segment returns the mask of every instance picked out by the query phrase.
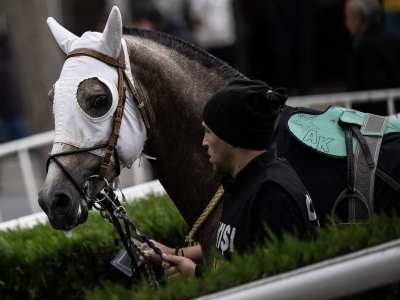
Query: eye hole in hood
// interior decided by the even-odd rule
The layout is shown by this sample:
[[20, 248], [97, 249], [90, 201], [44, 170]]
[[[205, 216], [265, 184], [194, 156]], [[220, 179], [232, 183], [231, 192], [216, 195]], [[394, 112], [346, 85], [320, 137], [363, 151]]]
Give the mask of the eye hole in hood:
[[82, 80], [78, 85], [76, 96], [76, 100], [80, 110], [87, 118], [93, 122], [100, 122], [110, 118], [113, 114], [117, 106], [118, 98], [117, 88], [106, 79], [99, 77], [93, 77]]

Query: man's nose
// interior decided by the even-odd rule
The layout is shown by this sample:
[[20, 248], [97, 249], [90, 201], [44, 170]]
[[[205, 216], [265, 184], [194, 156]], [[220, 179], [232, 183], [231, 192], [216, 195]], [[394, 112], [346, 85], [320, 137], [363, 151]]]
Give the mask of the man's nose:
[[207, 142], [205, 138], [206, 137], [203, 137], [202, 144], [203, 147], [206, 147], [207, 146]]

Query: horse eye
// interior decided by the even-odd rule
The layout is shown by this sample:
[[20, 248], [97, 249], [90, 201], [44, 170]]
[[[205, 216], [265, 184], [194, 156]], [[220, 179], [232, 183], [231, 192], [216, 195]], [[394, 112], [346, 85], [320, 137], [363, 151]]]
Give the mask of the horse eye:
[[92, 107], [97, 108], [103, 107], [103, 106], [107, 105], [108, 101], [108, 97], [104, 95], [99, 95], [101, 96], [95, 96], [94, 101], [92, 103]]

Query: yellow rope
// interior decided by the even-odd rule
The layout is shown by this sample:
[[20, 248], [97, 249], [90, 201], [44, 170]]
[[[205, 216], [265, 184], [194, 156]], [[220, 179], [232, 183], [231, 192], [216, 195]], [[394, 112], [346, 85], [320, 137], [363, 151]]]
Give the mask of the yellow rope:
[[197, 244], [196, 241], [196, 235], [198, 231], [215, 207], [221, 198], [224, 193], [223, 187], [221, 185], [218, 190], [212, 199], [203, 212], [194, 224], [191, 230], [187, 236], [186, 235], [185, 240], [189, 245], [193, 245]]

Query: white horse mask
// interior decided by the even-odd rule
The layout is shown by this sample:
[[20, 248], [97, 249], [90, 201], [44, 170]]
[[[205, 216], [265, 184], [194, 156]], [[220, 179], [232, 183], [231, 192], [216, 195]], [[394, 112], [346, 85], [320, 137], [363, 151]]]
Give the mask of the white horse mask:
[[[118, 74], [116, 69], [96, 59], [86, 56], [76, 56], [66, 60], [62, 69], [60, 77], [54, 87], [54, 97], [53, 110], [55, 125], [55, 138], [52, 153], [57, 153], [63, 143], [80, 148], [87, 148], [107, 143], [112, 129], [113, 116], [118, 100]], [[67, 54], [73, 50], [85, 48], [100, 52], [115, 59], [119, 56], [121, 45], [124, 49], [126, 67], [125, 72], [133, 85], [133, 79], [131, 73], [130, 62], [125, 41], [122, 37], [122, 19], [118, 7], [113, 7], [103, 33], [93, 32], [86, 32], [79, 38], [64, 28], [51, 17], [47, 21], [52, 33], [60, 47]], [[146, 129], [139, 111], [133, 101], [131, 92], [127, 92], [127, 97], [117, 147], [117, 151], [120, 161], [121, 168], [132, 164], [141, 154], [146, 138]], [[113, 98], [111, 108], [104, 115], [94, 118], [85, 113], [80, 106], [77, 99], [78, 84], [89, 78], [97, 78], [107, 86]], [[99, 156], [104, 156], [105, 149], [90, 151]]]

